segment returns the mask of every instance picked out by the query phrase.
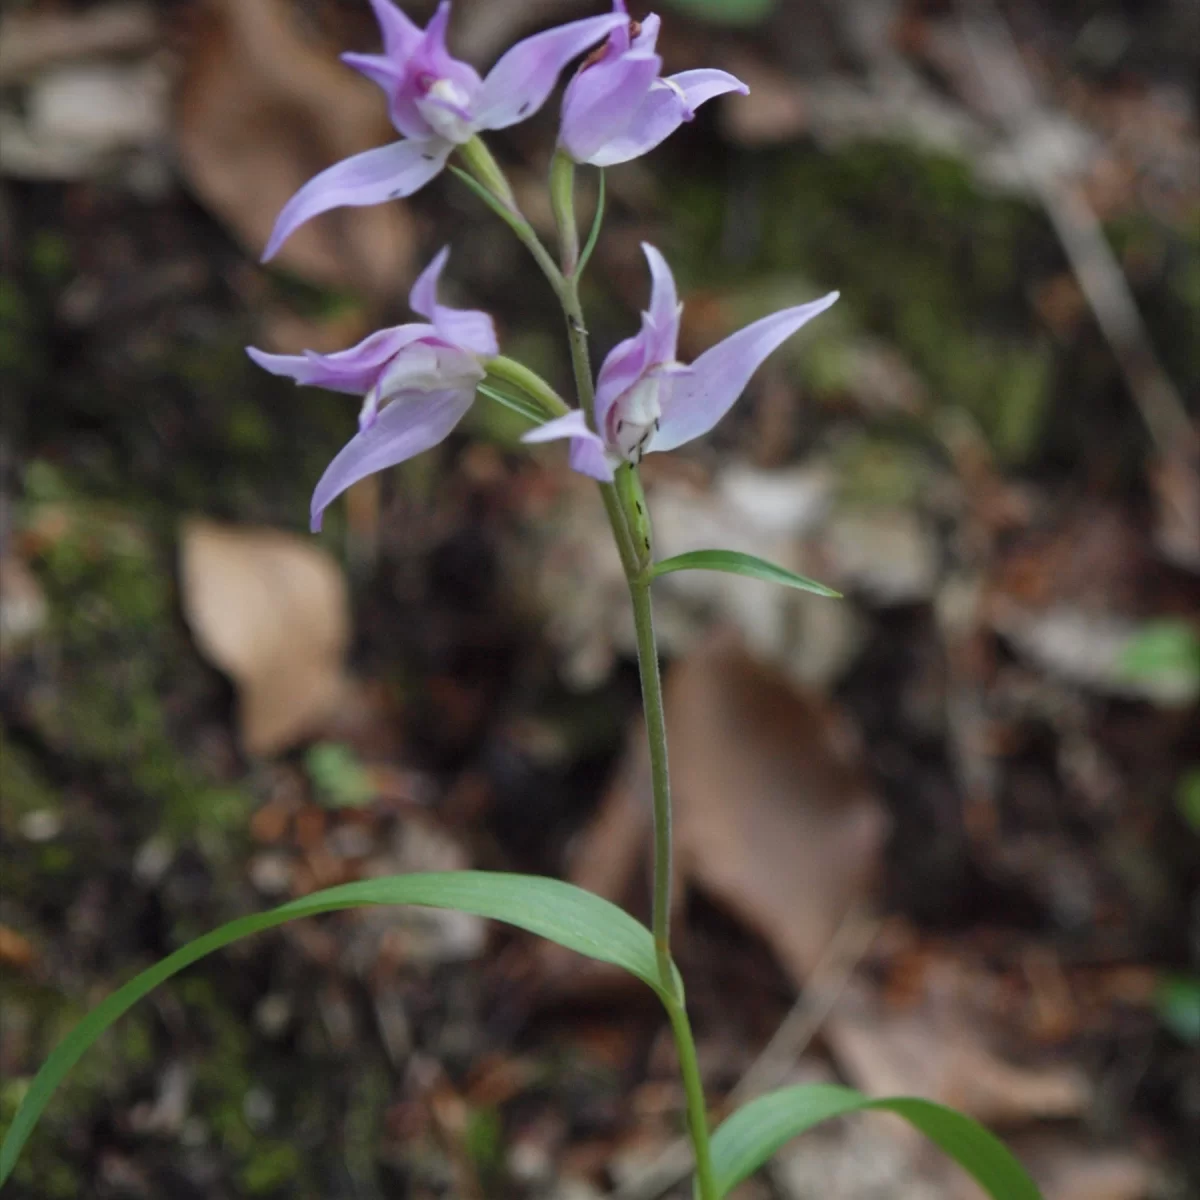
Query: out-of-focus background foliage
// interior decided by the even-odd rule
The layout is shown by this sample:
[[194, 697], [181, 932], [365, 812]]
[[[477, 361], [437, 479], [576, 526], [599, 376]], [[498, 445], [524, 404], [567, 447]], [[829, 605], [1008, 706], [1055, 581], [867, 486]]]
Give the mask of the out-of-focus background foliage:
[[[610, 218], [586, 288], [597, 354], [631, 331], [647, 294], [641, 239], [668, 253], [685, 296], [684, 357], [769, 309], [840, 287], [843, 300], [772, 360], [712, 438], [644, 465], [663, 554], [717, 544], [764, 554], [843, 589], [841, 604], [724, 577], [671, 576], [659, 594], [679, 809], [679, 945], [710, 1095], [803, 1078], [933, 1096], [991, 1123], [1035, 1170], [1050, 1200], [1182, 1200], [1200, 1188], [1200, 465], [1196, 449], [1200, 354], [1200, 8], [1193, 1], [663, 0], [667, 70], [718, 64], [746, 78], [753, 94], [714, 102], [652, 158], [609, 172]], [[518, 419], [482, 403], [451, 442], [337, 504], [320, 539], [304, 532], [311, 485], [355, 424], [351, 399], [292, 387], [251, 367], [242, 347], [337, 349], [405, 315], [414, 273], [448, 240], [452, 298], [493, 311], [506, 349], [568, 388], [558, 315], [531, 263], [470, 193], [446, 176], [405, 204], [336, 213], [299, 233], [270, 271], [255, 261], [279, 206], [318, 168], [391, 137], [380, 96], [335, 59], [378, 38], [363, 0], [5, 0], [0, 18], [0, 361], [3, 395], [0, 627], [0, 1124], [55, 1040], [118, 981], [221, 920], [364, 874], [474, 865], [562, 874], [644, 911], [645, 814], [629, 621], [595, 493], [557, 455], [517, 453]], [[676, 1184], [654, 1168], [678, 1134], [681, 1101], [660, 1013], [640, 990], [468, 918], [381, 910], [284, 928], [199, 965], [117, 1024], [55, 1098], [7, 1194], [16, 1198], [651, 1197]], [[807, 1137], [737, 1194], [745, 1200], [971, 1198], [966, 1181], [883, 1119], [868, 1118]], [[538, 26], [595, 10], [572, 0], [457, 0], [451, 44], [480, 65]], [[548, 234], [542, 187], [555, 128], [555, 103], [495, 144], [532, 219]]]

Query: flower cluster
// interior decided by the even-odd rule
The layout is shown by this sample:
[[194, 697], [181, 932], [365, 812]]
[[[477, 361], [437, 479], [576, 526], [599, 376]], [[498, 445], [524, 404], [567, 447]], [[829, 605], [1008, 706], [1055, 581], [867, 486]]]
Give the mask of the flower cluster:
[[[661, 21], [654, 15], [632, 22], [622, 0], [609, 15], [578, 20], [532, 36], [509, 49], [482, 80], [472, 66], [451, 56], [445, 41], [451, 5], [445, 0], [422, 31], [389, 0], [370, 0], [382, 32], [383, 54], [346, 54], [343, 60], [384, 89], [399, 141], [337, 163], [306, 184], [281, 211], [263, 257], [269, 260], [293, 231], [312, 217], [336, 207], [369, 205], [412, 194], [442, 171], [452, 151], [469, 146], [481, 131], [509, 127], [541, 109], [568, 62], [601, 43], [571, 79], [564, 94], [558, 148], [570, 161], [603, 167], [643, 156], [693, 116], [698, 106], [719, 94], [749, 90], [724, 70], [698, 69], [664, 77], [656, 45]], [[465, 414], [500, 348], [488, 314], [442, 307], [435, 294], [449, 251], [444, 249], [417, 280], [409, 297], [412, 310], [428, 320], [379, 331], [352, 348], [335, 354], [272, 355], [252, 348], [248, 353], [265, 369], [307, 384], [364, 396], [357, 435], [336, 456], [315, 489], [311, 511], [314, 530], [331, 500], [365, 476], [401, 462], [444, 440]], [[675, 358], [681, 309], [670, 269], [658, 250], [645, 245], [653, 292], [639, 333], [616, 346], [601, 365], [592, 413], [577, 409], [533, 429], [523, 440], [533, 443], [568, 437], [572, 467], [599, 480], [610, 481], [621, 463], [637, 463], [646, 452], [670, 450], [709, 431], [734, 403], [761, 362], [781, 343], [837, 299], [837, 294], [773, 314], [739, 331], [685, 366]]]

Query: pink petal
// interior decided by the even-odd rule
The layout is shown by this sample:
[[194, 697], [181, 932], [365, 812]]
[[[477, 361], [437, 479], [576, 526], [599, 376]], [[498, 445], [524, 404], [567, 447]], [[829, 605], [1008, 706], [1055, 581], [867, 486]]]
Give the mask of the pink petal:
[[597, 378], [594, 412], [597, 426], [601, 430], [607, 429], [607, 419], [612, 406], [621, 395], [634, 385], [644, 372], [654, 361], [648, 357], [653, 334], [643, 319], [643, 328], [638, 334], [621, 342], [606, 356]]
[[746, 85], [728, 73], [714, 69], [697, 69], [668, 77], [650, 91], [624, 131], [591, 157], [588, 161], [597, 166], [610, 166], [642, 156], [660, 144], [685, 121], [691, 120], [697, 107], [709, 99], [728, 91], [748, 92]]
[[449, 246], [443, 248], [416, 280], [410, 292], [409, 303], [413, 311], [430, 319], [436, 328], [438, 335], [448, 343], [482, 357], [493, 357], [499, 353], [498, 341], [492, 319], [487, 313], [476, 310], [462, 310], [438, 304], [437, 293], [440, 276], [449, 258]]
[[293, 378], [297, 384], [322, 387], [337, 391], [361, 395], [373, 387], [382, 368], [406, 346], [437, 334], [432, 325], [414, 323], [377, 331], [352, 348], [327, 355], [307, 351], [300, 355], [279, 355], [266, 353], [253, 347], [247, 349], [248, 356], [260, 366], [276, 375]]
[[657, 249], [647, 243], [642, 243], [642, 249], [647, 259], [652, 279], [652, 286], [650, 306], [646, 314], [653, 331], [648, 361], [654, 364], [667, 364], [675, 362], [681, 309], [672, 272], [664, 257]]
[[440, 277], [449, 258], [450, 246], [444, 246], [417, 278], [409, 292], [409, 307], [416, 313], [432, 321], [438, 304], [437, 294]]
[[757, 368], [779, 345], [813, 318], [830, 307], [839, 297], [836, 291], [818, 300], [773, 314], [749, 325], [711, 348], [695, 360], [689, 374], [672, 377], [663, 387], [661, 425], [649, 448], [655, 452], [670, 450], [711, 430], [740, 396]]
[[421, 112], [421, 104], [428, 102], [431, 85], [438, 81], [448, 81], [457, 85], [467, 97], [472, 99], [478, 94], [480, 78], [472, 66], [451, 56], [446, 45], [446, 33], [450, 12], [449, 3], [441, 3], [419, 41], [405, 61], [397, 60], [398, 71], [395, 84], [390, 91], [390, 116], [395, 127], [407, 137], [419, 141], [438, 136]]
[[[422, 42], [423, 32], [400, 10], [388, 0], [370, 0], [383, 37], [384, 54], [345, 53], [341, 57], [342, 61], [377, 84], [392, 98], [403, 83], [409, 60]], [[428, 137], [428, 127], [408, 128], [397, 126], [405, 136]]]
[[661, 25], [661, 18], [656, 14], [650, 13], [640, 23], [641, 27], [639, 33], [632, 43], [633, 50], [643, 52], [654, 52]]
[[535, 113], [545, 102], [567, 63], [626, 22], [627, 17], [619, 13], [579, 20], [539, 33], [516, 44], [500, 58], [485, 78], [473, 108], [474, 119], [481, 128], [498, 129], [512, 125]]
[[420, 42], [422, 35], [420, 28], [408, 18], [405, 13], [389, 0], [369, 0], [381, 30], [384, 43], [385, 54], [391, 58], [401, 60], [408, 57]]
[[735, 91], [744, 95], [749, 93], [749, 87], [735, 76], [722, 70], [707, 68], [702, 68], [683, 72], [667, 77], [667, 81], [677, 86], [684, 94], [688, 106], [693, 113], [700, 105], [717, 96]]
[[560, 142], [576, 162], [587, 162], [610, 140], [627, 127], [659, 73], [662, 61], [657, 54], [629, 52], [604, 59], [580, 71], [569, 83], [563, 99]]
[[458, 62], [449, 53], [446, 42], [446, 37], [451, 9], [450, 0], [442, 0], [426, 27], [422, 41], [417, 53], [425, 60], [423, 65], [431, 69], [431, 73], [442, 78], [450, 67]]
[[618, 344], [605, 358], [597, 379], [595, 410], [597, 428], [606, 431], [608, 415], [615, 401], [630, 388], [648, 371], [659, 365], [673, 362], [676, 352], [680, 308], [672, 273], [661, 253], [647, 243], [642, 243], [652, 277], [650, 308], [643, 316], [642, 327], [638, 334]]
[[400, 393], [382, 410], [372, 424], [352, 438], [333, 460], [316, 486], [311, 503], [311, 527], [315, 531], [320, 528], [324, 509], [351, 485], [367, 476], [407, 460], [443, 441], [467, 412], [474, 398], [474, 392], [456, 389], [433, 392]]
[[492, 318], [485, 312], [477, 310], [461, 310], [439, 304], [435, 313], [434, 324], [440, 337], [447, 342], [482, 358], [492, 358], [499, 354], [498, 340]]
[[565, 438], [581, 437], [594, 439], [602, 445], [601, 439], [588, 427], [584, 413], [577, 408], [567, 413], [535, 427], [524, 434], [521, 440], [526, 443], [537, 444]]
[[280, 213], [263, 256], [264, 263], [274, 257], [285, 240], [300, 226], [317, 215], [338, 207], [371, 205], [395, 198], [411, 195], [441, 171], [453, 147], [453, 143], [439, 139], [423, 142], [405, 140], [365, 152], [335, 164], [312, 179], [293, 196]]
[[340, 55], [341, 61], [374, 82], [390, 96], [400, 85], [405, 75], [405, 64], [386, 55], [347, 52]]
[[606, 458], [604, 441], [588, 427], [584, 413], [580, 409], [572, 411], [533, 429], [523, 435], [522, 441], [529, 444], [537, 444], [565, 438], [571, 439], [570, 461], [572, 468], [597, 479], [611, 481], [614, 473]]
[[676, 91], [660, 81], [645, 96], [623, 131], [614, 137], [587, 160], [593, 165], [605, 167], [625, 162], [644, 155], [663, 141], [691, 116], [685, 102]]
[[601, 482], [611, 482], [614, 478], [614, 470], [606, 455], [602, 444], [599, 438], [580, 438], [571, 439], [568, 462], [573, 469]]

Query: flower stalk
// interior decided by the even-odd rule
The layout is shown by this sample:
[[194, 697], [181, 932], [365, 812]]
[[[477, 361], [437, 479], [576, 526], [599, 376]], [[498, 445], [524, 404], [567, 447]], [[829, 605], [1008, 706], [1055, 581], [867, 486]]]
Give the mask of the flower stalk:
[[563, 273], [569, 279], [574, 277], [578, 272], [580, 261], [580, 242], [574, 200], [575, 178], [575, 165], [571, 158], [561, 150], [556, 150], [552, 159], [549, 178], [550, 199], [560, 239], [560, 253]]
[[[696, 1161], [698, 1200], [718, 1200], [702, 1082], [679, 974], [671, 957], [672, 817], [665, 714], [651, 593], [655, 569], [651, 523], [637, 467], [646, 452], [669, 451], [708, 432], [734, 404], [759, 366], [780, 344], [835, 301], [838, 294], [772, 314], [743, 328], [685, 365], [676, 356], [682, 308], [671, 269], [657, 248], [642, 244], [653, 285], [639, 333], [614, 346], [594, 377], [578, 283], [598, 237], [604, 206], [603, 167], [641, 156], [693, 117], [696, 107], [723, 93], [747, 91], [745, 84], [722, 70], [698, 69], [663, 78], [656, 47], [660, 18], [630, 21], [624, 0], [614, 0], [612, 14], [575, 21], [534, 35], [507, 51], [484, 78], [447, 50], [448, 0], [442, 0], [423, 31], [388, 0], [369, 0], [382, 27], [383, 55], [344, 55], [345, 61], [384, 89], [400, 141], [336, 164], [305, 185], [281, 212], [264, 256], [269, 259], [299, 225], [332, 208], [380, 203], [414, 193], [447, 167], [513, 231], [549, 281], [564, 314], [578, 406], [572, 409], [534, 372], [501, 354], [488, 314], [450, 308], [437, 300], [437, 284], [448, 254], [444, 250], [413, 285], [410, 306], [428, 321], [385, 330], [336, 355], [251, 355], [267, 369], [309, 383], [364, 395], [359, 433], [333, 461], [313, 496], [314, 529], [328, 503], [354, 482], [435, 445], [449, 435], [479, 393], [513, 409], [534, 423], [523, 441], [569, 440], [571, 467], [597, 480], [627, 581], [633, 610], [653, 795], [652, 937], [658, 990], [667, 1009], [684, 1081], [687, 1126]], [[565, 65], [600, 42], [568, 83], [548, 188], [560, 246], [557, 263], [521, 210], [513, 188], [479, 133], [509, 127], [543, 105]], [[601, 169], [596, 215], [582, 251], [576, 208], [576, 166], [582, 162]]]
[[538, 374], [519, 362], [504, 355], [498, 355], [490, 360], [487, 365], [489, 375], [515, 388], [535, 401], [542, 410], [545, 417], [552, 418], [570, 411], [566, 403]]
[[506, 176], [480, 136], [474, 136], [459, 148], [459, 154], [470, 173], [494, 196], [515, 213], [519, 211], [514, 194]]
[[[652, 927], [660, 981], [685, 1086], [686, 1122], [696, 1162], [696, 1187], [699, 1200], [719, 1200], [713, 1171], [707, 1111], [696, 1051], [679, 976], [670, 953], [670, 916], [673, 858], [672, 819], [666, 725], [658, 652], [654, 630], [651, 588], [652, 537], [648, 512], [636, 467], [626, 464], [615, 473], [614, 483], [598, 482], [625, 572], [634, 615], [640, 680], [648, 743], [653, 797], [653, 842]], [[579, 247], [573, 200], [574, 170], [566, 156], [557, 154], [551, 177], [562, 188], [567, 180], [572, 195], [555, 195], [554, 209], [563, 253], [564, 281], [561, 294], [580, 408], [594, 426], [595, 393], [586, 325], [578, 293], [578, 279], [568, 263]], [[558, 165], [565, 161], [572, 169]]]

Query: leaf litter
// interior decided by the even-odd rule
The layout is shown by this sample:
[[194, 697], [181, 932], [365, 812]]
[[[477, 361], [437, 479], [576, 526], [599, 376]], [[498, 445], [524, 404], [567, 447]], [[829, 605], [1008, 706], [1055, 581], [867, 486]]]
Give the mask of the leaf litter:
[[[838, 606], [736, 580], [675, 577], [660, 585], [680, 792], [679, 942], [712, 1094], [727, 1092], [805, 990], [821, 990], [821, 947], [856, 904], [894, 914], [809, 1042], [776, 1065], [795, 1079], [836, 1079], [950, 1095], [1003, 1124], [1054, 1200], [1187, 1194], [1176, 1165], [1191, 1049], [1155, 1013], [1160, 976], [1186, 978], [1186, 895], [1195, 888], [1194, 837], [1173, 800], [1197, 754], [1194, 706], [1147, 667], [1131, 683], [1119, 647], [1164, 620], [1195, 628], [1193, 468], [1144, 456], [1137, 427], [1112, 420], [1112, 358], [1094, 350], [1087, 302], [1072, 276], [1022, 322], [1086, 364], [1092, 386], [1055, 395], [1046, 457], [1030, 471], [1005, 466], [983, 429], [946, 434], [944, 397], [904, 332], [855, 312], [819, 374], [782, 369], [756, 393], [761, 413], [649, 480], [663, 554], [723, 543], [761, 554], [848, 591]], [[645, 903], [645, 783], [634, 724], [617, 768], [633, 643], [591, 495], [574, 497], [555, 464], [515, 466], [497, 446], [479, 444], [432, 467], [441, 479], [402, 478], [381, 495], [378, 573], [354, 594], [354, 623], [369, 680], [348, 682], [349, 597], [338, 567], [290, 559], [311, 541], [261, 528], [263, 505], [224, 491], [211, 507], [247, 522], [223, 528], [194, 640], [254, 703], [233, 708], [196, 663], [175, 663], [182, 684], [161, 697], [204, 770], [242, 790], [232, 823], [252, 833], [246, 858], [170, 833], [130, 897], [110, 887], [123, 851], [90, 851], [60, 929], [5, 901], [18, 969], [69, 993], [80, 977], [104, 987], [98, 947], [129, 964], [155, 921], [214, 924], [214, 891], [237, 909], [364, 874], [461, 864], [575, 872], [599, 890]], [[311, 1092], [311, 1076], [281, 1074], [280, 1057], [321, 1072], [333, 1096], [328, 1127], [363, 1129], [367, 1173], [339, 1141], [311, 1152], [420, 1195], [482, 1187], [497, 1120], [507, 1155], [494, 1176], [517, 1195], [607, 1195], [617, 1173], [629, 1188], [676, 1132], [668, 1050], [635, 1000], [612, 988], [579, 1011], [580, 984], [504, 934], [353, 918], [294, 929], [213, 977], [279, 1053], [256, 1082], [268, 1099], [231, 1088], [230, 1111], [288, 1117], [288, 1095]], [[885, 128], [954, 151], [977, 177], [1027, 197], [1023, 155], [1081, 181], [1100, 215], [1177, 223], [1186, 212], [1194, 127], [1167, 94], [1064, 71], [1053, 35], [1038, 43], [1062, 109], [1010, 145], [991, 126], [945, 6], [855, 6], [812, 25], [804, 48], [750, 34], [736, 49], [761, 61], [778, 109], [739, 129], [730, 109], [686, 136], [751, 163], [750, 185], [714, 184], [735, 212], [713, 257], [748, 278], [775, 181], [744, 143], [769, 141], [800, 160], [807, 129], [841, 162]], [[79, 64], [179, 82], [173, 119], [187, 188], [243, 248], [220, 246], [220, 272], [165, 272], [150, 306], [193, 330], [229, 319], [211, 299], [211, 278], [231, 278], [246, 319], [277, 326], [277, 345], [350, 342], [364, 314], [293, 314], [251, 263], [281, 193], [324, 162], [376, 141], [387, 121], [358, 100], [303, 21], [331, 5], [211, 4], [188, 19], [177, 77], [141, 17], [92, 41], [83, 20], [123, 6], [56, 7], [80, 38], [31, 56], [4, 85], [21, 95]], [[17, 579], [5, 665], [4, 793], [29, 804], [12, 824], [23, 856], [49, 872], [81, 843], [107, 847], [137, 794], [157, 796], [164, 772], [129, 786], [70, 722], [48, 720], [71, 696], [73, 657], [58, 659], [63, 586], [81, 538], [45, 508], [2, 547]], [[942, 1166], [877, 1119], [811, 1135], [748, 1195], [964, 1195]], [[414, 255], [458, 210], [392, 208], [320, 230], [285, 270], [327, 289], [364, 286], [374, 306], [404, 288]], [[629, 264], [687, 171], [669, 184], [636, 171], [610, 181], [623, 221], [595, 268], [614, 305], [637, 305]], [[111, 278], [133, 238], [97, 199], [95, 158], [73, 172], [68, 220], [84, 277]], [[729, 287], [695, 263], [691, 338], [719, 337], [758, 285]], [[142, 1139], [130, 1150], [101, 1149], [106, 1179], [142, 1195], [173, 1186], [169, 1165]], [[124, 1146], [159, 1098], [176, 1126], [178, 1058], [150, 1089], [113, 1082]], [[88, 478], [97, 451], [86, 435], [27, 420], [31, 448]], [[1139, 290], [1169, 312], [1156, 238], [1143, 233], [1123, 255]], [[102, 397], [112, 378], [96, 370], [95, 319], [71, 324], [81, 352], [55, 369]], [[2, 1053], [23, 1070], [37, 1054], [36, 1029], [18, 999]], [[894, 447], [936, 420], [912, 488]], [[73, 594], [83, 623], [113, 637], [86, 572]], [[204, 1127], [211, 1076], [186, 1099], [180, 1137]], [[84, 538], [85, 571], [140, 551]], [[294, 705], [289, 671], [312, 672], [325, 705]], [[156, 218], [196, 252], [192, 227], [151, 191]], [[536, 307], [532, 287], [503, 299], [515, 331]], [[165, 472], [149, 476], [178, 513], [198, 511]], [[123, 145], [162, 162], [164, 149], [148, 123]], [[185, 435], [151, 403], [161, 457]], [[147, 355], [146, 337], [109, 319], [103, 336]], [[1071, 444], [1054, 426], [1079, 414], [1098, 436]], [[514, 137], [515, 172], [533, 177], [543, 165]], [[314, 661], [280, 666], [283, 629]], [[195, 1035], [205, 1044], [224, 1010], [200, 1008]], [[476, 286], [496, 288], [496, 258], [481, 253]], [[204, 1171], [232, 1172], [228, 1159], [204, 1150]], [[19, 773], [11, 729], [34, 754]], [[137, 374], [121, 380], [123, 401], [147, 386]], [[147, 452], [121, 465], [144, 482]], [[1063, 279], [1062, 262], [1047, 254], [1045, 279]], [[276, 760], [247, 767], [238, 746]], [[92, 407], [83, 430], [114, 419]], [[171, 998], [163, 1028], [183, 1028]], [[1117, 482], [1145, 474], [1154, 492]], [[598, 339], [624, 330], [602, 316]], [[785, 865], [756, 873], [764, 853]]]

